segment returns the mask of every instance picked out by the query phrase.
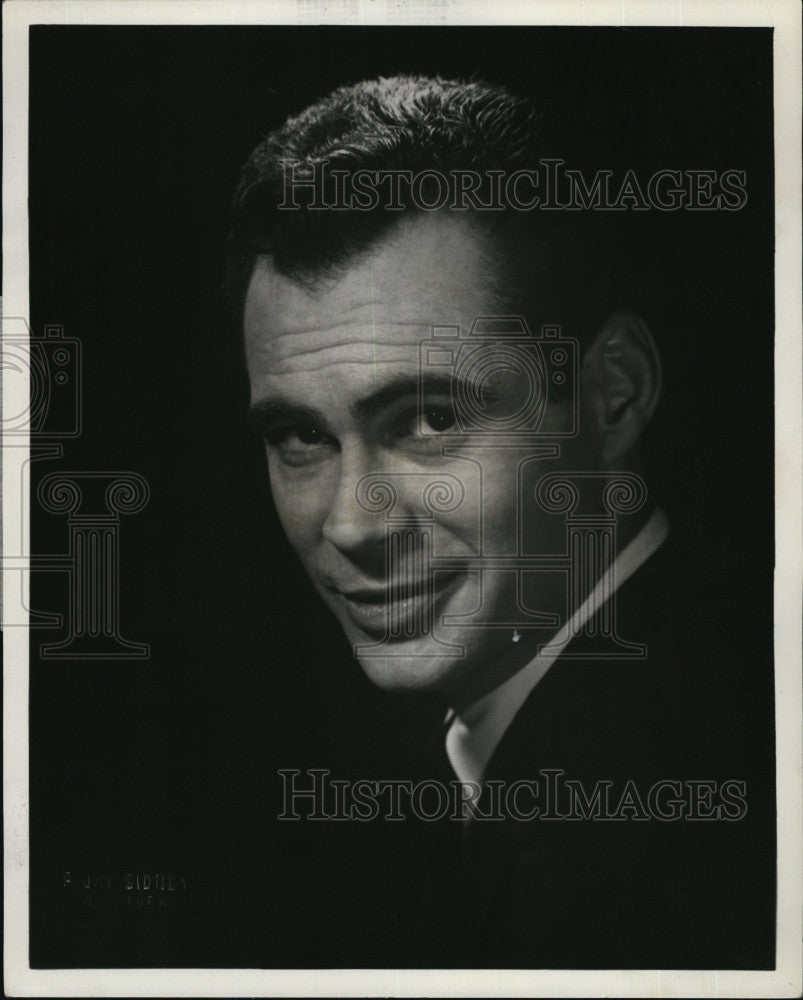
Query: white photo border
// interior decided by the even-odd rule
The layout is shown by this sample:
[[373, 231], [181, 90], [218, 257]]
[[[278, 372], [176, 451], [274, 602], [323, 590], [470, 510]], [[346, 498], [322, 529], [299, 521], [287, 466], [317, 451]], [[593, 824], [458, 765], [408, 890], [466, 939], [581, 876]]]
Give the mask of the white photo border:
[[[663, 970], [329, 970], [111, 969], [32, 970], [29, 965], [28, 718], [28, 636], [26, 628], [6, 628], [4, 635], [4, 987], [7, 996], [434, 996], [793, 997], [802, 995], [801, 936], [803, 929], [803, 705], [801, 699], [801, 607], [803, 603], [803, 467], [801, 329], [801, 27], [798, 0], [697, 0], [693, 3], [613, 0], [545, 0], [537, 5], [515, 0], [340, 0], [8, 0], [3, 6], [3, 317], [28, 317], [28, 29], [32, 24], [179, 25], [267, 24], [420, 25], [761, 26], [774, 28], [775, 217], [775, 375], [776, 433], [775, 438], [776, 554], [774, 591], [775, 615], [777, 830], [778, 841], [777, 968], [771, 971]], [[21, 543], [28, 552], [29, 519], [20, 495], [20, 482], [3, 463], [3, 551]], [[3, 412], [19, 412], [27, 403], [28, 384], [3, 371]], [[11, 575], [20, 571], [4, 569], [4, 585], [13, 586]]]

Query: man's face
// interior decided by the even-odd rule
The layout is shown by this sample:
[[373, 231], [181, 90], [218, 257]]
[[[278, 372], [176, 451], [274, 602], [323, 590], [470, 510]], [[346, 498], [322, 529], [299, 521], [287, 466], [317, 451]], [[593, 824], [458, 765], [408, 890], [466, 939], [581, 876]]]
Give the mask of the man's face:
[[[538, 446], [510, 449], [456, 436], [450, 389], [442, 377], [426, 380], [419, 404], [420, 343], [430, 337], [432, 325], [458, 326], [464, 338], [476, 316], [488, 315], [488, 263], [477, 237], [461, 218], [427, 216], [404, 220], [391, 236], [337, 276], [307, 287], [279, 274], [267, 258], [257, 264], [246, 296], [244, 325], [252, 408], [265, 439], [272, 492], [283, 527], [321, 597], [337, 617], [370, 679], [385, 689], [440, 690], [454, 702], [468, 693], [484, 693], [483, 673], [510, 647], [520, 619], [514, 573], [477, 570], [477, 555], [514, 556], [525, 519], [529, 551], [558, 551], [563, 524], [520, 505], [540, 473], [558, 471], [567, 459], [539, 457]], [[520, 374], [503, 368], [484, 381], [481, 404], [491, 414], [515, 411], [528, 388]], [[564, 580], [532, 573], [526, 603], [531, 610], [559, 612]], [[433, 572], [431, 593], [427, 588], [427, 556], [450, 559], [446, 567]], [[382, 501], [391, 494], [380, 483], [388, 483], [396, 498], [391, 510]], [[398, 542], [387, 543], [388, 529], [395, 531]], [[516, 470], [528, 461], [524, 477]]]

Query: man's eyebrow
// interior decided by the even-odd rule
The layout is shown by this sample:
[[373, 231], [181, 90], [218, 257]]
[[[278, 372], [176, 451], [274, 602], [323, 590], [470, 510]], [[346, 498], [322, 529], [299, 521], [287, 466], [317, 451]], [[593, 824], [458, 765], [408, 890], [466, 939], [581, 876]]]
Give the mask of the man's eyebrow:
[[455, 385], [455, 379], [452, 375], [433, 373], [425, 373], [420, 376], [416, 375], [407, 375], [395, 377], [352, 405], [349, 410], [353, 418], [361, 422], [367, 422], [400, 399], [411, 396], [418, 398], [419, 392], [450, 395]]
[[[450, 396], [461, 386], [468, 384], [455, 374], [428, 372], [421, 375], [397, 375], [349, 407], [353, 420], [363, 423], [369, 422], [384, 410], [400, 400], [409, 397], [419, 398], [419, 393]], [[254, 401], [249, 408], [249, 421], [258, 432], [278, 422], [306, 424], [314, 424], [320, 427], [326, 426], [326, 421], [322, 413], [314, 408], [278, 398], [265, 398]]]
[[314, 408], [296, 404], [280, 399], [263, 398], [255, 401], [249, 406], [249, 421], [255, 430], [260, 431], [278, 422], [288, 422], [302, 424], [314, 424], [321, 427], [325, 422], [321, 413]]

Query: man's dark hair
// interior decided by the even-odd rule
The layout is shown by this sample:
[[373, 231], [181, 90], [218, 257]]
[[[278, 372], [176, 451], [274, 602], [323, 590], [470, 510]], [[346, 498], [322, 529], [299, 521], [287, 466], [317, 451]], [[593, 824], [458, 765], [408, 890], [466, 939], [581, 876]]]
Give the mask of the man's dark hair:
[[[286, 198], [286, 172], [292, 163], [292, 177], [303, 180], [317, 173], [331, 184], [332, 171], [438, 171], [443, 173], [472, 170], [485, 179], [491, 171], [538, 170], [540, 157], [547, 156], [540, 139], [542, 118], [530, 101], [492, 84], [416, 76], [398, 76], [367, 81], [340, 88], [289, 120], [257, 146], [242, 169], [235, 195], [229, 241], [226, 288], [239, 318], [255, 262], [260, 255], [270, 255], [276, 269], [300, 282], [313, 282], [347, 264], [396, 227], [402, 216], [421, 211], [408, 197], [401, 211], [386, 210], [381, 204], [372, 210], [319, 210], [302, 201], [297, 209], [278, 208]], [[480, 231], [488, 260], [489, 310], [525, 315], [532, 324], [560, 322], [579, 335], [606, 310], [622, 304], [615, 290], [613, 256], [602, 250], [600, 221], [566, 212], [520, 211], [508, 207], [500, 211], [460, 211]], [[324, 200], [330, 205], [336, 195], [329, 189]], [[476, 196], [487, 202], [487, 191], [479, 188]]]

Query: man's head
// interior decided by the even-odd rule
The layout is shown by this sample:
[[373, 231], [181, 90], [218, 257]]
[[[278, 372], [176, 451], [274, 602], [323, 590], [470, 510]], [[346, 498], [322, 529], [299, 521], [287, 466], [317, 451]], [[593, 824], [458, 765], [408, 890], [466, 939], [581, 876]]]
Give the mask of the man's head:
[[[535, 615], [566, 616], [566, 579], [560, 572], [517, 573], [512, 558], [525, 552], [562, 552], [564, 522], [536, 507], [535, 486], [542, 475], [567, 469], [601, 472], [629, 467], [642, 429], [652, 414], [660, 387], [660, 370], [651, 337], [639, 316], [619, 309], [597, 324], [591, 317], [607, 309], [600, 256], [543, 213], [424, 210], [410, 202], [397, 210], [283, 208], [287, 160], [300, 178], [325, 159], [336, 170], [473, 170], [482, 177], [533, 166], [538, 157], [535, 111], [499, 87], [398, 77], [345, 88], [286, 124], [255, 151], [242, 173], [232, 228], [230, 286], [242, 312], [254, 417], [265, 439], [273, 496], [284, 528], [321, 596], [340, 621], [369, 677], [386, 689], [441, 690], [454, 704], [473, 699], [517, 668], [510, 656], [511, 636], [529, 624], [544, 642], [551, 634]], [[486, 344], [467, 385], [458, 386], [456, 372], [423, 366], [422, 346], [436, 327], [451, 328], [463, 343], [476, 317], [521, 315], [535, 332], [549, 322], [584, 337], [586, 348], [580, 381], [564, 380], [563, 393], [521, 354]], [[517, 439], [465, 429], [455, 408], [460, 391], [475, 399], [487, 428], [510, 428], [509, 418], [536, 406], [543, 432]], [[554, 436], [570, 426], [579, 390], [579, 424], [571, 437]]]

